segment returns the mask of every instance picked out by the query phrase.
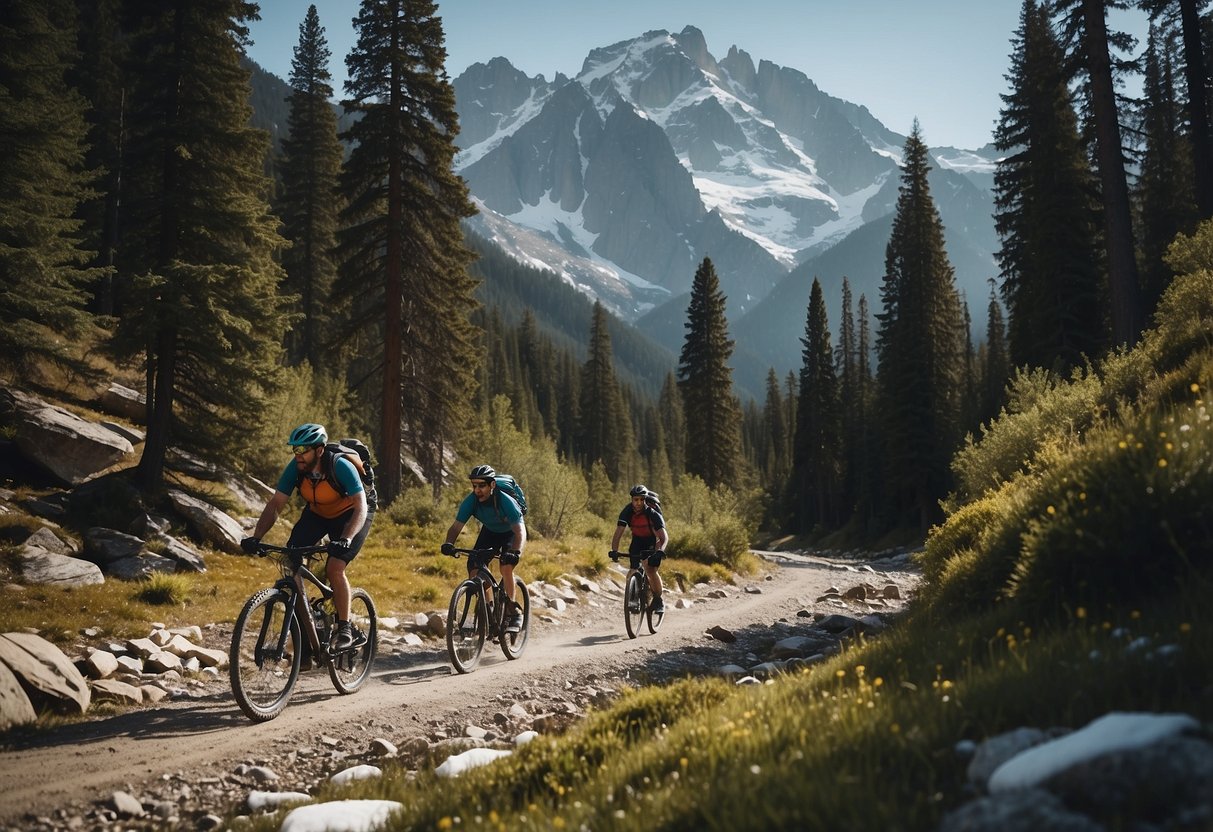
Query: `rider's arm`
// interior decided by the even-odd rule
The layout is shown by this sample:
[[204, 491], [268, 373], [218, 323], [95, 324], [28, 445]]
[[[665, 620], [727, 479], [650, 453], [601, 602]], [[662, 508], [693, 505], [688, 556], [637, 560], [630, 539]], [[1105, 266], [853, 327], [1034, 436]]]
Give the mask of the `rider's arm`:
[[521, 552], [526, 540], [526, 531], [524, 523], [521, 520], [512, 525], [513, 534], [514, 534], [512, 547], [513, 551]]
[[621, 541], [623, 532], [627, 525], [621, 522], [616, 527], [611, 543], [610, 548], [613, 551], [617, 551], [620, 541]]
[[366, 521], [368, 514], [368, 507], [365, 491], [359, 491], [350, 495], [356, 500], [351, 517], [344, 528], [343, 535], [347, 540], [352, 540], [361, 530]]
[[460, 533], [465, 524], [465, 523], [458, 520], [455, 520], [448, 529], [445, 540], [448, 543], [453, 544]]
[[668, 536], [665, 529], [660, 527], [655, 530], [656, 546], [656, 550], [663, 553], [668, 543]]
[[270, 530], [281, 511], [286, 505], [290, 495], [276, 490], [274, 494], [264, 507], [251, 536], [260, 539]]

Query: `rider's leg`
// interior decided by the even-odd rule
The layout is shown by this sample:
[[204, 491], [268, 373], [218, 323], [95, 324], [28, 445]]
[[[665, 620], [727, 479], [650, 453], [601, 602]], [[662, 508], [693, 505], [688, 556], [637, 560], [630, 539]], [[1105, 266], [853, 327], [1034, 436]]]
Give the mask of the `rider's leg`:
[[645, 569], [651, 591], [655, 597], [661, 597], [663, 590], [663, 583], [660, 575], [656, 567], [646, 562]]

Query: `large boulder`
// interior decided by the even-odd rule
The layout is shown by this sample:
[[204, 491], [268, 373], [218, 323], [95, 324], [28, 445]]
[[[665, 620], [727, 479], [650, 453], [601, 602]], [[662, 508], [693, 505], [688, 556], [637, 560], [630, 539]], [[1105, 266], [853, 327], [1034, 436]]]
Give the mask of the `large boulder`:
[[39, 636], [27, 633], [9, 632], [0, 635], [0, 659], [22, 683], [28, 693], [45, 698], [61, 709], [76, 711], [82, 714], [87, 711], [91, 700], [89, 687], [82, 674], [57, 646]]
[[113, 431], [21, 391], [11, 388], [0, 388], [0, 410], [15, 432], [13, 440], [19, 452], [65, 484], [76, 485], [130, 456], [134, 448], [127, 439]]
[[5, 730], [11, 726], [33, 723], [37, 717], [36, 713], [29, 699], [15, 675], [4, 663], [0, 662], [0, 730]]
[[246, 535], [240, 524], [229, 515], [215, 507], [174, 488], [168, 491], [168, 497], [174, 507], [189, 523], [202, 539], [223, 551], [232, 554], [240, 554], [240, 540]]
[[97, 397], [95, 401], [99, 408], [109, 413], [123, 417], [137, 423], [142, 424], [146, 417], [146, 400], [143, 394], [117, 383], [111, 383], [106, 390], [102, 391]]
[[75, 557], [53, 553], [27, 543], [18, 552], [22, 579], [31, 584], [52, 584], [60, 586], [81, 586], [95, 584], [103, 584], [105, 580], [101, 568], [94, 563]]

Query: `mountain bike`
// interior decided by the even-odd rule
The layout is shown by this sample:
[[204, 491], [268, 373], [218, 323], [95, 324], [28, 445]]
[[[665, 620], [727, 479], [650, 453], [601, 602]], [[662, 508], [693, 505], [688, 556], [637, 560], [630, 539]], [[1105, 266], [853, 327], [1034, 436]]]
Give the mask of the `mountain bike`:
[[617, 562], [620, 556], [634, 558], [640, 561], [638, 568], [629, 569], [625, 584], [624, 601], [624, 617], [626, 630], [630, 638], [635, 638], [640, 634], [641, 621], [646, 621], [649, 634], [655, 634], [659, 629], [664, 617], [664, 610], [654, 610], [651, 605], [653, 597], [647, 577], [642, 567], [644, 562], [657, 552], [653, 550], [647, 550], [633, 555], [627, 553], [613, 552], [609, 555], [613, 561]]
[[[229, 653], [229, 673], [233, 694], [242, 711], [251, 719], [260, 723], [277, 717], [287, 705], [299, 677], [303, 650], [310, 648], [311, 661], [327, 668], [334, 687], [342, 695], [356, 692], [370, 676], [377, 648], [377, 613], [372, 597], [362, 588], [351, 589], [350, 618], [355, 644], [334, 654], [329, 647], [329, 638], [336, 624], [332, 588], [315, 575], [308, 565], [326, 553], [326, 546], [282, 547], [261, 543], [257, 555], [270, 557], [279, 565], [281, 576], [272, 587], [260, 590], [247, 600], [236, 620]], [[310, 599], [305, 581], [320, 590]]]
[[497, 641], [507, 659], [514, 660], [522, 654], [528, 639], [531, 614], [529, 594], [525, 585], [519, 577], [514, 577], [516, 603], [522, 616], [522, 624], [518, 633], [505, 632], [509, 617], [507, 610], [509, 606], [504, 579], [496, 579], [488, 568], [492, 560], [500, 557], [500, 552], [488, 549], [479, 550], [456, 548], [453, 557], [466, 554], [475, 571], [471, 577], [459, 584], [452, 594], [448, 612], [446, 637], [449, 655], [456, 670], [461, 674], [470, 673], [478, 665], [486, 640]]

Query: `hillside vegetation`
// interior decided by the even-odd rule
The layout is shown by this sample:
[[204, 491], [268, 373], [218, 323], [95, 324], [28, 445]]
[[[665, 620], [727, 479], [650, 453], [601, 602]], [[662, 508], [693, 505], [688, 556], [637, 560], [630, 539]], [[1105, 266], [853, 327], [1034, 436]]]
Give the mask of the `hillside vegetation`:
[[[634, 691], [563, 736], [536, 739], [507, 759], [438, 785], [431, 774], [412, 780], [389, 768], [383, 780], [338, 794], [395, 799], [405, 805], [385, 829], [526, 828], [660, 829], [665, 828], [929, 829], [967, 797], [959, 740], [977, 740], [1024, 725], [1078, 727], [1112, 710], [1176, 711], [1213, 719], [1213, 643], [1204, 635], [1213, 618], [1206, 600], [1213, 576], [1213, 429], [1208, 392], [1213, 381], [1213, 225], [1206, 224], [1194, 238], [1180, 238], [1170, 252], [1178, 277], [1162, 301], [1153, 330], [1136, 346], [1062, 380], [1030, 372], [1017, 378], [1009, 407], [953, 461], [961, 488], [948, 500], [946, 522], [932, 530], [922, 557], [924, 588], [905, 621], [875, 642], [860, 642], [826, 663], [766, 686], [736, 687], [719, 680], [692, 680]], [[258, 820], [250, 828], [275, 829], [278, 821]]]

